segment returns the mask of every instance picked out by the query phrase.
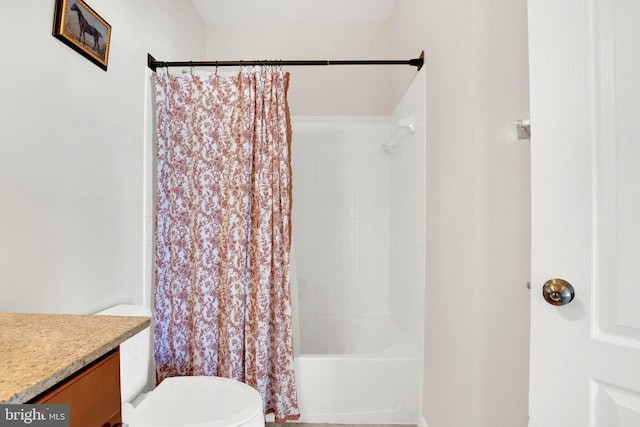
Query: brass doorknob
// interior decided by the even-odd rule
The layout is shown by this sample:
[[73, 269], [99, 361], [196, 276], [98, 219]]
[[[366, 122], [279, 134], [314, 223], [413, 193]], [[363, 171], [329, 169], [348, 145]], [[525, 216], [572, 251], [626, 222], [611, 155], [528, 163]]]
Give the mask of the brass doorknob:
[[555, 278], [547, 281], [543, 286], [542, 291], [544, 299], [549, 303], [553, 305], [560, 306], [568, 304], [573, 300], [575, 293], [573, 286], [568, 282], [562, 279]]

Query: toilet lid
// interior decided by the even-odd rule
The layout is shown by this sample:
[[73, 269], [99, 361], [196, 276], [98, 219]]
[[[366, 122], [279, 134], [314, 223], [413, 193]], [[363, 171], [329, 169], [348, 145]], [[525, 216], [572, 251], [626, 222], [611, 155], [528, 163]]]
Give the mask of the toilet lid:
[[174, 377], [165, 379], [146, 399], [141, 402], [135, 410], [135, 425], [140, 427], [165, 426], [213, 427], [228, 427], [242, 425], [258, 415], [262, 418], [262, 400], [260, 394], [253, 388], [243, 383], [233, 380], [217, 377], [197, 376], [193, 377]]

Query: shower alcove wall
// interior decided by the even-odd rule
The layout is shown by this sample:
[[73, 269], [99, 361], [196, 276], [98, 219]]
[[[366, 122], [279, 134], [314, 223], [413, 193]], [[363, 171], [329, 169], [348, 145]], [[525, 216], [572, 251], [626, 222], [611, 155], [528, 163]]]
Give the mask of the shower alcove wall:
[[[418, 424], [421, 412], [422, 392], [425, 242], [425, 70], [418, 72], [390, 116], [296, 116], [292, 109], [293, 224], [292, 285], [294, 308], [294, 336], [296, 380], [302, 423]], [[144, 236], [145, 242], [143, 303], [150, 305], [153, 270], [153, 203], [155, 168], [152, 89], [149, 83], [146, 95], [146, 112], [144, 208]], [[405, 132], [397, 140], [398, 130], [412, 116], [414, 132]], [[390, 154], [382, 146], [394, 137], [395, 149]], [[151, 71], [146, 72], [150, 82]]]
[[[419, 71], [390, 117], [354, 116], [292, 117], [293, 219], [293, 274], [296, 381], [302, 421], [324, 423], [417, 423], [420, 414], [423, 320], [425, 221], [425, 188], [424, 73]], [[407, 122], [407, 117], [412, 117], [413, 132], [398, 132]], [[395, 150], [385, 150], [382, 146], [394, 137]]]

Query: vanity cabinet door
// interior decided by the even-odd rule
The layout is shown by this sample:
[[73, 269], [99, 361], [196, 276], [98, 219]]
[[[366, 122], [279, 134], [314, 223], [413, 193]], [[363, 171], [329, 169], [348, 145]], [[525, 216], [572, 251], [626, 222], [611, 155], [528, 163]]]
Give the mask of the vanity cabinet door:
[[94, 362], [34, 399], [29, 403], [40, 404], [70, 404], [70, 427], [81, 427], [94, 426], [98, 427], [111, 426], [121, 422], [120, 375], [119, 347]]

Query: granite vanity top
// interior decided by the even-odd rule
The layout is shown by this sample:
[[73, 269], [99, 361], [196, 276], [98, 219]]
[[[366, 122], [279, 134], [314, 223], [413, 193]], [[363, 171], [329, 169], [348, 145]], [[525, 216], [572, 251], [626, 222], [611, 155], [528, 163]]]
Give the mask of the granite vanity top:
[[0, 403], [25, 403], [121, 344], [125, 340], [146, 328], [150, 323], [149, 317], [81, 315], [14, 313], [0, 313]]

